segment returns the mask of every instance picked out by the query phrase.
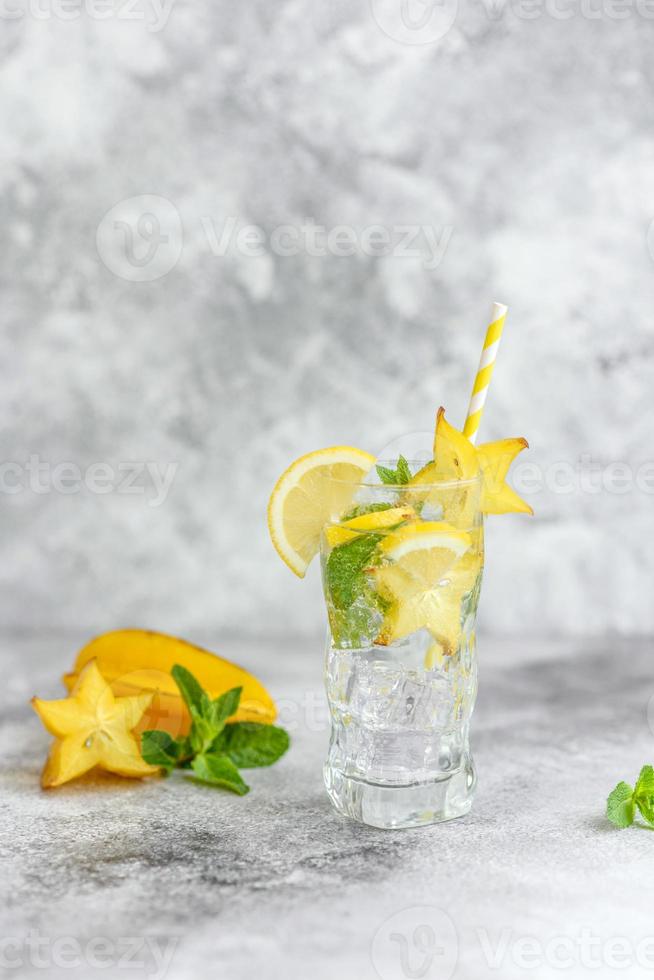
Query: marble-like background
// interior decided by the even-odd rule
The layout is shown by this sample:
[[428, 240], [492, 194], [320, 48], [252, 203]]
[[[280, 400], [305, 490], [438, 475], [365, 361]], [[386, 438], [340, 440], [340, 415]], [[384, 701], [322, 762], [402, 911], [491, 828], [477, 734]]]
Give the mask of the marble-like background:
[[[491, 299], [509, 303], [510, 315], [482, 435], [526, 435], [544, 488], [529, 494], [537, 519], [510, 517], [489, 521], [483, 628], [499, 634], [644, 633], [653, 630], [654, 482], [617, 486], [615, 480], [653, 459], [654, 265], [647, 241], [654, 210], [654, 8], [603, 0], [543, 4], [452, 3], [430, 10], [411, 0], [404, 12], [414, 26], [401, 28], [399, 0], [293, 0], [121, 5], [73, 7], [17, 0], [3, 6], [0, 39], [1, 374], [2, 467], [0, 617], [6, 628], [96, 631], [129, 624], [193, 633], [316, 634], [322, 619], [317, 568], [301, 583], [280, 563], [267, 538], [264, 509], [270, 489], [286, 462], [315, 447], [346, 442], [376, 452], [400, 435], [430, 428], [439, 403], [461, 424]], [[327, 227], [418, 226], [421, 250], [412, 255], [341, 255], [306, 243], [308, 222]], [[120, 466], [128, 461], [172, 470], [174, 480], [160, 505], [149, 476], [138, 493], [74, 491], [75, 471], [56, 464]], [[220, 237], [247, 225], [259, 225], [267, 241], [260, 249]], [[285, 224], [301, 241], [296, 255], [286, 255], [268, 236]]]

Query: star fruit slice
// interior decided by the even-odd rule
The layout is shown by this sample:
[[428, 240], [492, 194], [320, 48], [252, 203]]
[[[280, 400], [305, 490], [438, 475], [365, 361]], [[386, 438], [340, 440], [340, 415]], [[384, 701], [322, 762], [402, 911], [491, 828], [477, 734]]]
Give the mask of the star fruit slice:
[[152, 700], [152, 693], [116, 698], [93, 660], [82, 670], [69, 698], [47, 701], [34, 697], [31, 702], [45, 727], [55, 737], [41, 779], [42, 787], [49, 788], [59, 786], [96, 768], [128, 777], [141, 777], [158, 774], [158, 768], [145, 763], [141, 755], [139, 742], [132, 732]]
[[474, 548], [472, 536], [444, 522], [419, 522], [410, 523], [387, 535], [379, 548], [388, 562], [369, 571], [380, 593], [391, 604], [375, 642], [381, 645], [388, 645], [425, 627], [447, 653], [455, 653], [460, 643], [462, 600], [473, 588], [482, 568], [482, 555]]

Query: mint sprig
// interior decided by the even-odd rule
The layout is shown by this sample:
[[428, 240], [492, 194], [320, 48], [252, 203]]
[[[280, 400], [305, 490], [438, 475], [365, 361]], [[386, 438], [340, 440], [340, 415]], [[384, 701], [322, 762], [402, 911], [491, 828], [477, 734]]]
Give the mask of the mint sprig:
[[654, 826], [654, 768], [650, 765], [644, 765], [641, 770], [635, 789], [623, 781], [619, 782], [607, 799], [606, 817], [617, 827], [622, 828], [632, 825], [638, 811], [648, 826]]
[[367, 570], [379, 562], [377, 547], [382, 538], [380, 533], [368, 532], [334, 548], [327, 558], [324, 569], [329, 619], [334, 640], [339, 647], [357, 648], [371, 643], [378, 629], [380, 613], [384, 613], [388, 605], [370, 582]]
[[404, 456], [400, 455], [397, 462], [395, 470], [381, 465], [376, 465], [377, 472], [382, 483], [389, 485], [405, 485], [409, 483], [412, 477], [408, 463]]
[[176, 740], [167, 732], [156, 730], [144, 731], [141, 736], [141, 753], [145, 761], [160, 768], [168, 775], [174, 768], [191, 769], [195, 778], [203, 782], [228, 789], [240, 795], [245, 795], [249, 790], [238, 769], [272, 765], [285, 753], [289, 745], [289, 736], [283, 728], [255, 722], [228, 722], [238, 709], [242, 688], [233, 688], [212, 700], [192, 674], [184, 667], [175, 664], [171, 673], [188, 708], [191, 718], [191, 726], [188, 736]]
[[328, 556], [325, 568], [325, 583], [332, 602], [338, 609], [347, 610], [357, 598], [365, 593], [368, 585], [364, 570], [371, 564], [382, 535], [373, 533], [361, 534], [349, 541], [334, 548]]

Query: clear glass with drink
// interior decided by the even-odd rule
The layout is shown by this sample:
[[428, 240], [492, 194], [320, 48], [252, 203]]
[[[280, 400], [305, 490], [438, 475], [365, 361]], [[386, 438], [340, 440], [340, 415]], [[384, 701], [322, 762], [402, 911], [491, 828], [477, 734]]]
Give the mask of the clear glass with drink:
[[337, 810], [347, 817], [381, 828], [402, 828], [442, 822], [466, 814], [471, 807], [476, 778], [469, 743], [469, 727], [477, 690], [475, 625], [484, 563], [483, 527], [485, 515], [534, 512], [506, 481], [510, 464], [529, 445], [522, 436], [475, 444], [506, 316], [506, 306], [494, 303], [463, 429], [450, 425], [442, 407], [437, 412], [431, 459], [412, 464], [402, 456], [384, 462], [355, 447], [339, 445], [302, 455], [283, 472], [270, 496], [267, 521], [274, 548], [300, 579], [318, 553], [329, 622], [324, 679], [332, 720], [330, 747], [324, 771], [327, 792]]
[[[469, 745], [469, 725], [477, 689], [475, 623], [483, 566], [483, 519], [479, 508], [481, 481], [477, 479], [397, 486], [366, 482], [352, 486], [350, 511], [324, 528], [321, 541], [322, 576], [329, 621], [325, 669], [325, 681], [332, 723], [329, 753], [324, 768], [325, 787], [336, 808], [346, 816], [377, 827], [400, 828], [438, 822], [463, 815], [470, 809], [476, 777]], [[419, 464], [407, 466], [420, 474]]]

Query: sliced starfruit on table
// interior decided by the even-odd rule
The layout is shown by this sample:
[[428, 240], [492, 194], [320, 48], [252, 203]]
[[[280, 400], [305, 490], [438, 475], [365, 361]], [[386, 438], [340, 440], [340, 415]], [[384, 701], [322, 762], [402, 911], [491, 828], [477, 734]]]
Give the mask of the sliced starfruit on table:
[[57, 787], [94, 769], [100, 769], [126, 777], [137, 778], [158, 775], [158, 767], [147, 764], [141, 756], [139, 741], [135, 735], [135, 729], [149, 708], [153, 698], [153, 693], [139, 693], [131, 696], [117, 697], [101, 673], [95, 659], [91, 659], [82, 667], [68, 698], [49, 701], [34, 697], [31, 703], [46, 729], [54, 738], [41, 779], [42, 786], [46, 789]]
[[268, 507], [268, 527], [273, 544], [281, 558], [298, 577], [304, 577], [309, 564], [319, 550], [321, 533], [325, 526], [342, 515], [351, 503], [357, 483], [361, 482], [375, 463], [375, 457], [354, 447], [340, 446], [316, 451], [299, 458], [283, 473], [272, 492]]
[[97, 637], [79, 651], [72, 671], [62, 678], [69, 691], [73, 689], [86, 665], [93, 660], [116, 696], [151, 694], [151, 702], [135, 726], [136, 733], [149, 729], [161, 729], [176, 737], [186, 734], [190, 727], [190, 716], [170, 672], [176, 664], [188, 668], [212, 699], [235, 687], [242, 687], [242, 695], [234, 721], [253, 721], [272, 724], [277, 714], [274, 701], [263, 685], [248, 671], [212, 653], [178, 638], [155, 632], [133, 629], [110, 632]]

